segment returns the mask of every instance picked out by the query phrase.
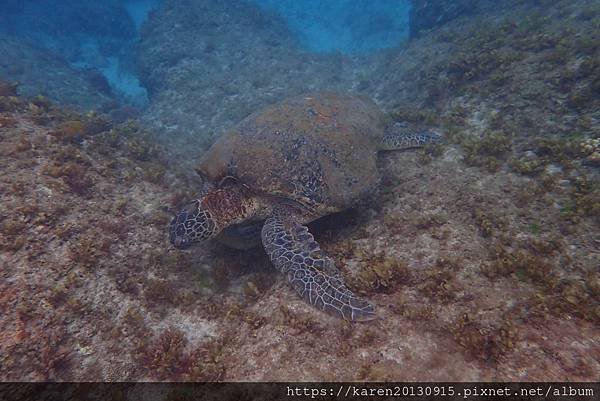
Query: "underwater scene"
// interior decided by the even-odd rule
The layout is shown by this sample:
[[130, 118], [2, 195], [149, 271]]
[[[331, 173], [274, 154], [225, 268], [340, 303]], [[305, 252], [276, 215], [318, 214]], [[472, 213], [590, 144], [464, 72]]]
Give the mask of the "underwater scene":
[[0, 0], [0, 381], [598, 381], [600, 374], [600, 2], [596, 0], [52, 0]]

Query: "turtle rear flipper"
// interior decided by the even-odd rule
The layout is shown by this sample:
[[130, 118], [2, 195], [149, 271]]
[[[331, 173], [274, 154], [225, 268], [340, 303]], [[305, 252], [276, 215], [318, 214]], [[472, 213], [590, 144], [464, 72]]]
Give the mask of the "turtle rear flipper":
[[263, 245], [273, 264], [283, 274], [301, 296], [311, 304], [326, 312], [351, 321], [367, 321], [376, 318], [374, 307], [367, 301], [358, 297], [349, 290], [344, 283], [339, 272], [332, 259], [325, 255], [305, 226], [276, 217], [271, 217], [266, 220], [261, 233]]
[[379, 145], [379, 150], [399, 150], [417, 148], [430, 144], [440, 142], [443, 136], [439, 133], [429, 129], [414, 127], [407, 124], [397, 122], [387, 129]]

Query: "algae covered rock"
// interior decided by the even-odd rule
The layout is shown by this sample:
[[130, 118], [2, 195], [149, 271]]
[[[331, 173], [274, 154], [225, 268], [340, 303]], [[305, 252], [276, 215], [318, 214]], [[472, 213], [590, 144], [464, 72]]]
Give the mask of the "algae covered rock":
[[[147, 123], [168, 136], [169, 140], [188, 141], [196, 144], [202, 140], [209, 143], [217, 136], [254, 111], [287, 97], [318, 90], [346, 91], [351, 89], [354, 74], [350, 66], [352, 61], [339, 54], [316, 54], [303, 50], [280, 16], [247, 2], [237, 1], [213, 1], [193, 2], [167, 1], [151, 15], [141, 31], [137, 62], [140, 72], [140, 80], [148, 90], [151, 105], [143, 117]], [[186, 151], [182, 145], [179, 150]]]
[[[416, 0], [412, 0], [409, 23], [409, 29], [411, 37], [419, 36], [420, 32], [440, 26], [458, 17], [462, 17], [472, 15], [480, 12], [490, 6], [488, 0], [430, 0], [426, 1]], [[495, 7], [496, 11], [500, 7], [496, 1]]]
[[42, 95], [56, 102], [67, 105], [79, 106], [83, 109], [100, 108], [113, 102], [112, 96], [106, 91], [105, 87], [98, 85], [97, 80], [88, 73], [72, 68], [66, 60], [56, 53], [32, 46], [29, 42], [20, 38], [0, 34], [0, 52], [2, 56], [0, 60], [0, 76], [2, 80], [19, 83], [17, 91], [19, 95], [32, 96]]

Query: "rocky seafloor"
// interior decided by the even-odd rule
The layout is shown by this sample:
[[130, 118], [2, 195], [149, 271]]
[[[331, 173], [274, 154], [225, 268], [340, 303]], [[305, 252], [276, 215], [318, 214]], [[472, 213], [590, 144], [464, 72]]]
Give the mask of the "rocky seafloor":
[[[139, 50], [140, 64], [153, 67], [141, 73], [152, 103], [140, 122], [116, 123], [101, 113], [74, 111], [39, 97], [19, 97], [15, 85], [0, 83], [0, 273], [0, 377], [4, 380], [385, 380], [408, 381], [549, 380], [596, 381], [600, 375], [600, 57], [600, 7], [594, 1], [515, 1], [503, 10], [457, 18], [426, 30], [397, 48], [362, 57], [302, 55], [285, 35], [285, 26], [277, 21], [248, 43], [225, 28], [215, 30], [213, 42], [179, 42], [188, 28], [179, 15], [202, 16], [202, 9], [192, 11], [171, 0], [144, 27]], [[323, 314], [304, 303], [270, 265], [262, 250], [233, 251], [215, 242], [176, 252], [168, 243], [166, 232], [170, 214], [202, 185], [188, 167], [221, 131], [257, 107], [304, 90], [329, 89], [358, 92], [372, 97], [393, 119], [431, 125], [446, 134], [445, 144], [414, 152], [388, 153], [381, 158], [382, 182], [381, 190], [351, 210], [312, 224], [316, 239], [335, 260], [351, 288], [376, 303], [380, 318], [365, 324], [350, 324]], [[166, 134], [181, 134], [182, 147], [170, 149]], [[230, 70], [218, 71], [221, 58], [231, 59]], [[262, 14], [243, 26], [266, 25]], [[240, 49], [220, 46], [238, 40]]]

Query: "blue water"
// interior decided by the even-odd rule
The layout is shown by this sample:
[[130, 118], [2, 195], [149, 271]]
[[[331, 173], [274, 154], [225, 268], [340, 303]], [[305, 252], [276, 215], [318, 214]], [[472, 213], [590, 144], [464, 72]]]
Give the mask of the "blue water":
[[334, 0], [330, 1], [316, 0], [250, 0], [263, 8], [275, 11], [285, 19], [291, 29], [305, 48], [318, 52], [364, 53], [383, 48], [392, 47], [408, 37], [408, 17], [410, 6], [409, 0]]
[[[26, 39], [37, 46], [51, 50], [69, 62], [71, 66], [81, 70], [89, 69], [100, 73], [106, 80], [114, 95], [123, 102], [142, 107], [148, 103], [148, 94], [138, 79], [132, 56], [143, 25], [151, 11], [161, 6], [163, 0], [106, 0], [101, 2], [86, 0], [57, 0], [53, 1], [17, 0], [3, 0], [0, 10], [0, 32]], [[407, 38], [408, 26], [409, 0], [247, 0], [257, 6], [281, 16], [300, 45], [307, 50], [321, 53], [336, 52], [348, 54], [360, 54], [397, 45]]]
[[146, 90], [141, 86], [133, 68], [127, 66], [124, 60], [138, 39], [139, 31], [149, 12], [158, 5], [160, 0], [123, 0], [83, 1], [64, 0], [46, 1], [24, 0], [3, 0], [0, 10], [0, 32], [24, 39], [36, 46], [50, 50], [61, 56], [77, 69], [91, 69], [100, 72], [105, 78], [116, 96], [125, 102], [140, 106], [144, 105], [148, 102]]

